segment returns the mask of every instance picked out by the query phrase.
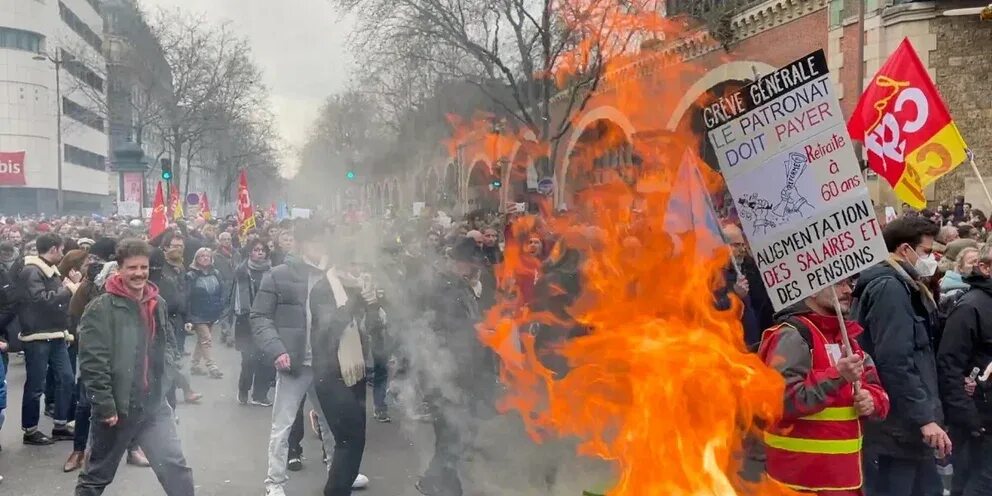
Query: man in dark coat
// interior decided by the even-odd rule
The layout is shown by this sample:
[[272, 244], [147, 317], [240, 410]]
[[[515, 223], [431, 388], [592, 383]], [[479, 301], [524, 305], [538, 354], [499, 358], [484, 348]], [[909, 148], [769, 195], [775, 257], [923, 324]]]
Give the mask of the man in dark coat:
[[943, 414], [939, 397], [935, 353], [932, 345], [936, 329], [936, 304], [923, 279], [934, 275], [937, 264], [932, 252], [933, 241], [939, 229], [935, 223], [921, 217], [904, 217], [888, 223], [883, 230], [883, 237], [890, 254], [889, 258], [861, 274], [854, 292], [853, 314], [865, 330], [859, 339], [862, 348], [875, 359], [881, 381], [890, 397], [891, 413], [883, 423], [867, 425], [865, 435], [866, 481], [869, 494], [892, 496], [916, 495], [929, 496], [943, 494], [934, 456], [945, 457], [951, 453], [951, 441], [942, 427]]
[[438, 347], [438, 363], [449, 363], [452, 369], [450, 378], [433, 378], [452, 382], [424, 384], [426, 398], [432, 409], [435, 440], [434, 455], [425, 472], [417, 484], [418, 491], [428, 496], [462, 496], [462, 487], [457, 466], [469, 450], [476, 427], [474, 421], [481, 402], [487, 402], [495, 384], [494, 369], [489, 363], [489, 354], [477, 338], [475, 327], [481, 319], [478, 297], [473, 288], [474, 279], [483, 265], [475, 240], [465, 237], [458, 240], [451, 251], [448, 266], [437, 278], [432, 300], [434, 315], [433, 327]]
[[119, 272], [108, 279], [105, 292], [87, 306], [78, 327], [80, 340], [79, 359], [80, 376], [92, 406], [92, 419], [88, 458], [78, 479], [75, 496], [99, 496], [113, 481], [122, 456], [134, 440], [142, 447], [167, 496], [194, 496], [193, 475], [183, 455], [172, 410], [164, 399], [170, 369], [175, 367], [175, 340], [165, 311], [166, 303], [159, 295], [157, 287], [148, 282], [150, 246], [142, 240], [130, 239], [121, 242], [117, 250]]
[[308, 393], [316, 409], [331, 412], [331, 416], [319, 415], [321, 431], [332, 434], [323, 436], [325, 454], [333, 453], [323, 496], [348, 496], [353, 486], [364, 487], [369, 479], [359, 473], [365, 442], [365, 405], [364, 356], [359, 343], [356, 355], [352, 346], [342, 348], [347, 335], [349, 345], [358, 339], [355, 318], [363, 301], [359, 294], [347, 294], [334, 270], [328, 266], [325, 259], [327, 239], [324, 227], [317, 222], [308, 220], [297, 224], [295, 235], [299, 256], [289, 257], [286, 263], [275, 267], [264, 276], [251, 307], [250, 320], [256, 344], [278, 370], [268, 455], [268, 473], [265, 482], [267, 496], [285, 496], [285, 490], [289, 434], [301, 402]]
[[977, 391], [965, 385], [972, 380], [972, 370], [977, 368], [983, 376], [992, 361], [992, 275], [992, 246], [986, 245], [980, 252], [978, 262], [970, 275], [963, 280], [971, 287], [957, 302], [947, 317], [937, 359], [941, 396], [955, 450], [953, 462], [954, 472], [952, 496], [992, 494], [992, 411], [992, 391], [985, 380]]
[[[39, 255], [25, 257], [24, 267], [20, 272], [17, 286], [22, 295], [18, 307], [18, 319], [21, 325], [20, 340], [23, 344], [26, 374], [22, 407], [22, 422], [24, 444], [46, 445], [58, 440], [73, 440], [73, 431], [67, 424], [69, 417], [72, 391], [74, 387], [74, 374], [69, 360], [68, 347], [69, 332], [68, 309], [71, 295], [77, 288], [82, 275], [76, 271], [64, 279], [56, 267], [63, 257], [63, 242], [56, 234], [45, 234], [38, 237], [36, 244]], [[37, 430], [40, 414], [40, 397], [44, 389], [46, 374], [50, 366], [54, 369], [55, 389], [54, 428], [52, 438], [46, 436]]]

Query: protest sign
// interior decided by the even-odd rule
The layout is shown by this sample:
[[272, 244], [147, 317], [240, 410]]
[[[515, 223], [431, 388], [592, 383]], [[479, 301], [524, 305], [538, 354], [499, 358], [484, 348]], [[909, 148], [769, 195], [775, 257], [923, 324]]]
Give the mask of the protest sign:
[[860, 171], [831, 80], [822, 49], [797, 60], [718, 100], [703, 110], [703, 119], [756, 262], [775, 309], [779, 310], [883, 260], [887, 253], [864, 178]]

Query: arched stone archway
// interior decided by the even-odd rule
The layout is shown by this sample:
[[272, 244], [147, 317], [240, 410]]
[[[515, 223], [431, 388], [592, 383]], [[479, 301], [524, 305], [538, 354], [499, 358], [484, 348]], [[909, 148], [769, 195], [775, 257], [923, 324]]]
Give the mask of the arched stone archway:
[[444, 185], [441, 191], [440, 197], [438, 199], [438, 205], [444, 208], [449, 209], [454, 206], [459, 196], [460, 189], [459, 172], [457, 166], [453, 161], [446, 166], [444, 178]]
[[633, 186], [640, 174], [641, 160], [634, 152], [631, 136], [617, 123], [608, 119], [600, 119], [590, 123], [582, 129], [565, 160], [570, 164], [559, 178], [559, 189], [558, 200], [559, 204], [574, 205], [575, 197], [603, 185], [616, 181], [624, 181]]
[[568, 203], [569, 179], [569, 173], [576, 147], [584, 137], [588, 140], [587, 130], [595, 124], [601, 121], [607, 122], [617, 130], [622, 132], [623, 140], [630, 144], [636, 131], [636, 129], [627, 116], [614, 107], [610, 106], [603, 106], [592, 109], [584, 114], [574, 127], [562, 157], [562, 165], [556, 173], [557, 190], [555, 196], [558, 204]]
[[493, 180], [498, 179], [494, 175], [491, 166], [482, 160], [476, 160], [471, 167], [468, 174], [466, 188], [467, 211], [472, 211], [480, 209], [489, 210], [498, 210], [499, 206], [499, 192], [492, 189], [491, 184]]

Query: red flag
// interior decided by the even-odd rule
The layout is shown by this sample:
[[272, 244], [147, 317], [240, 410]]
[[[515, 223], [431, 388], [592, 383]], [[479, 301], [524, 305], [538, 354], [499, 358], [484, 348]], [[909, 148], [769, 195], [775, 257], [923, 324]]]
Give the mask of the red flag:
[[155, 238], [165, 230], [167, 225], [166, 209], [164, 202], [164, 196], [161, 181], [157, 185], [149, 226], [149, 238]]
[[200, 204], [201, 207], [200, 214], [205, 220], [211, 220], [212, 216], [207, 197], [207, 195], [204, 191], [201, 195]]
[[172, 187], [170, 194], [170, 199], [168, 207], [168, 216], [173, 220], [178, 220], [184, 218], [184, 210], [179, 195], [178, 187]]
[[240, 175], [238, 191], [237, 207], [237, 211], [239, 227], [239, 231], [242, 238], [247, 235], [247, 232], [255, 227], [255, 219], [252, 205], [249, 194], [246, 171], [242, 170]]
[[270, 207], [268, 211], [269, 216], [271, 219], [275, 219], [277, 215], [277, 208], [275, 202], [271, 203]]
[[967, 157], [967, 147], [927, 71], [908, 39], [904, 40], [871, 81], [858, 103], [848, 124], [848, 130], [853, 139], [864, 142], [867, 153], [869, 167], [887, 180], [901, 200], [918, 209], [925, 207], [926, 199], [922, 189], [962, 163]]

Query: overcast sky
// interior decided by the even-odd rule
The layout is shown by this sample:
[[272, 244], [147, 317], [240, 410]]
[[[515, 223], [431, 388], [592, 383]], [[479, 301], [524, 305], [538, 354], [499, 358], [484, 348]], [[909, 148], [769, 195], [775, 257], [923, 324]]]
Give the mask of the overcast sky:
[[178, 7], [191, 12], [203, 12], [213, 21], [229, 21], [235, 32], [249, 40], [256, 60], [264, 72], [265, 82], [269, 89], [279, 131], [289, 150], [285, 158], [286, 166], [294, 170], [297, 166], [297, 156], [293, 151], [303, 145], [310, 124], [316, 116], [318, 108], [327, 96], [345, 88], [350, 74], [352, 62], [345, 45], [349, 26], [331, 6], [329, 0], [285, 0], [275, 3], [270, 0], [140, 0], [142, 5], [150, 11], [160, 6], [167, 8]]

